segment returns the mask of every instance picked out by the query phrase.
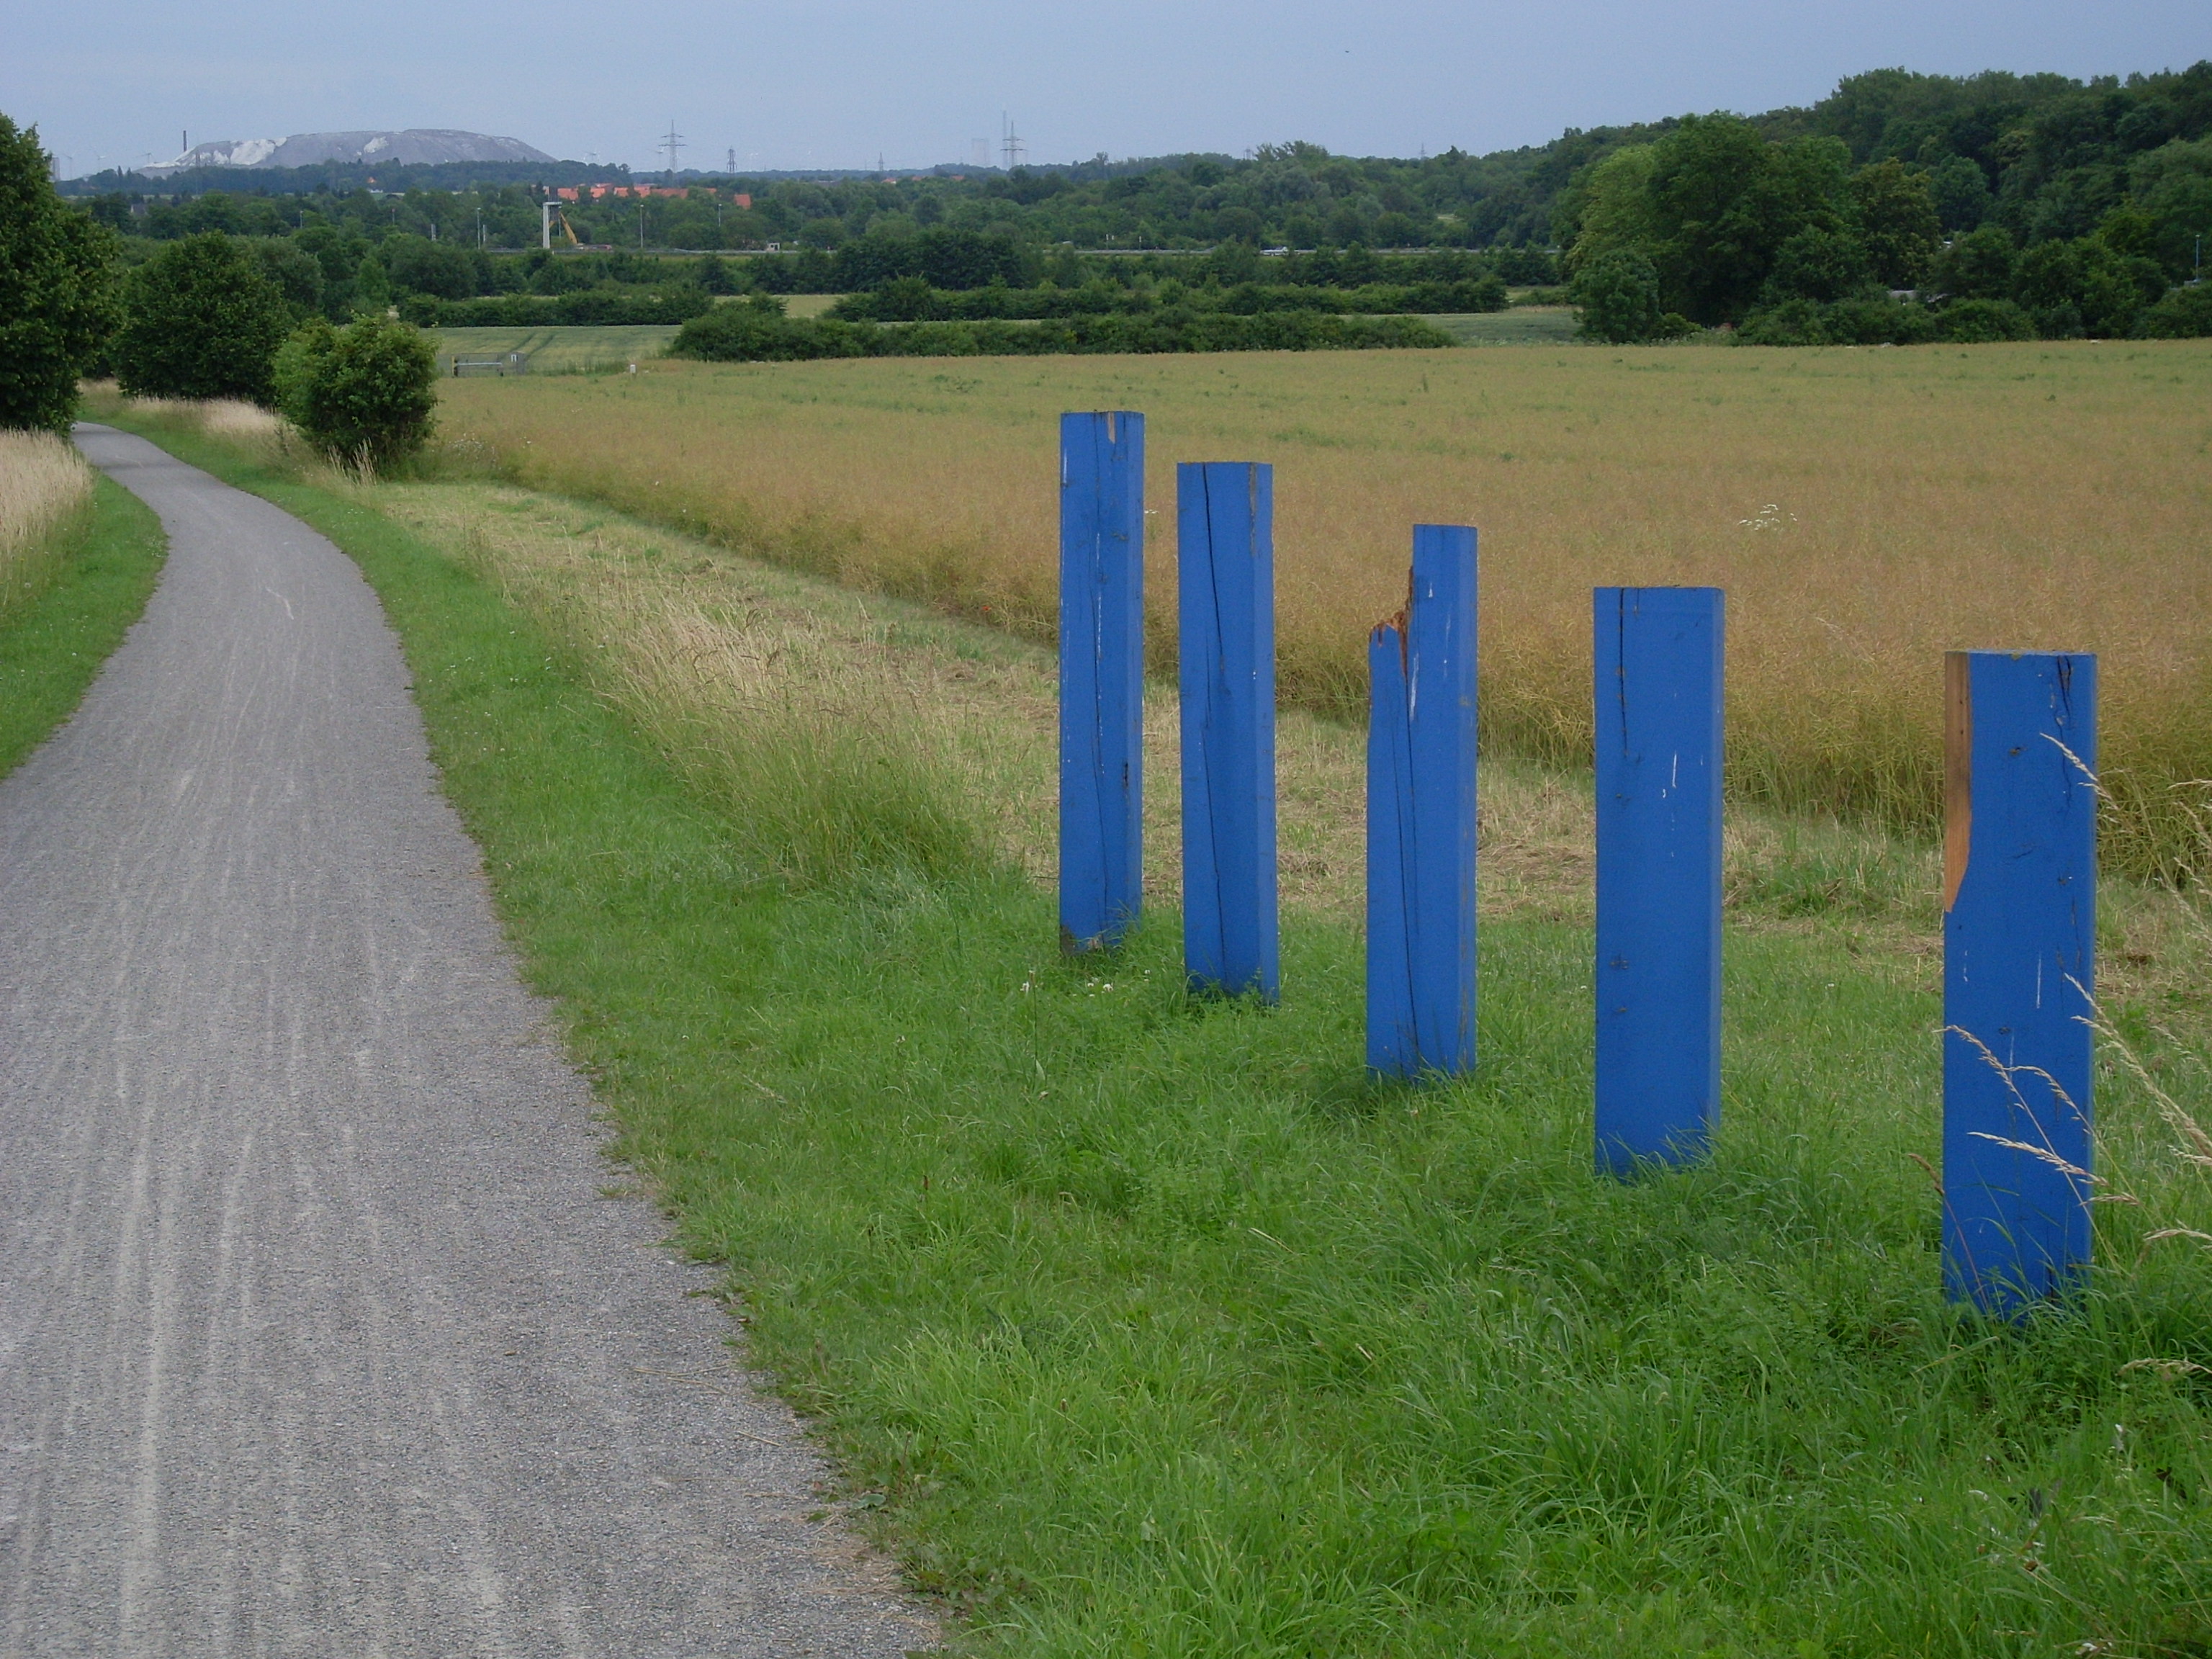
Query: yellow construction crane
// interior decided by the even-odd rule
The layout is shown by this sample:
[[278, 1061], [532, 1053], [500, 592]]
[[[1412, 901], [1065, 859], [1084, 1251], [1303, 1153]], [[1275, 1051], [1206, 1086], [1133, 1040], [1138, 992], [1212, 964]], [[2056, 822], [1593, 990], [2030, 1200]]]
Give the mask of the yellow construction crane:
[[573, 248], [580, 246], [580, 241], [566, 216], [564, 207], [558, 199], [549, 198], [541, 204], [541, 247], [550, 251], [553, 245], [552, 238], [554, 223], [556, 220], [568, 246]]

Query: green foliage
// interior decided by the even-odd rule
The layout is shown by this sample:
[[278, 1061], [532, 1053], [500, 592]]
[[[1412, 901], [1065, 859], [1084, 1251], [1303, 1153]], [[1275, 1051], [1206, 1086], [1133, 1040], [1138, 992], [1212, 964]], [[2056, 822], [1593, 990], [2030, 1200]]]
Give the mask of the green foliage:
[[1942, 222], [1929, 177], [1893, 159], [1861, 168], [1849, 179], [1857, 235], [1874, 279], [1887, 289], [1910, 289], [1919, 284], [1942, 244]]
[[1936, 319], [1927, 307], [1893, 299], [1886, 292], [1875, 291], [1823, 301], [1804, 297], [1792, 298], [1750, 314], [1734, 336], [1736, 344], [1789, 346], [1907, 344], [1926, 342], [1936, 335]]
[[400, 295], [418, 294], [441, 299], [464, 300], [483, 292], [488, 270], [479, 273], [477, 254], [453, 244], [404, 234], [389, 238], [380, 246], [380, 256], [393, 290]]
[[2008, 299], [1968, 298], [1948, 304], [1937, 314], [1936, 337], [1949, 343], [1972, 343], [2028, 340], [2037, 337], [2034, 320], [2021, 307]]
[[1935, 289], [1956, 300], [2007, 300], [2012, 295], [2017, 257], [2013, 235], [2001, 226], [1986, 225], [1956, 239], [1940, 257], [1931, 275]]
[[369, 317], [339, 330], [318, 319], [293, 335], [277, 356], [275, 376], [283, 412], [319, 454], [364, 472], [381, 472], [418, 453], [432, 430], [435, 407], [436, 359], [429, 341], [410, 324]]
[[257, 239], [249, 245], [263, 271], [280, 293], [289, 320], [295, 325], [322, 313], [325, 285], [323, 266], [314, 255], [289, 238]]
[[740, 279], [726, 263], [716, 255], [709, 254], [699, 258], [693, 272], [693, 281], [702, 292], [711, 295], [730, 295], [742, 291]]
[[1662, 302], [1702, 325], [1714, 325], [1739, 320], [1759, 297], [1783, 246], [1803, 230], [1838, 231], [1848, 224], [1848, 153], [1837, 139], [1808, 138], [1774, 143], [1750, 122], [1729, 115], [1687, 118], [1655, 145], [1648, 191], [1651, 217], [1650, 257], [1660, 275]]
[[2183, 338], [2212, 337], [2212, 284], [2201, 283], [2177, 288], [2139, 314], [2135, 330], [2138, 337], [2150, 338]]
[[675, 324], [707, 312], [714, 302], [703, 289], [686, 283], [653, 290], [605, 286], [564, 292], [554, 296], [510, 295], [450, 301], [420, 294], [408, 295], [397, 306], [403, 319], [421, 327], [510, 326], [632, 326]]
[[856, 356], [1045, 355], [1071, 353], [1144, 353], [1450, 347], [1452, 337], [1411, 316], [1355, 317], [1297, 311], [1248, 315], [1171, 306], [1141, 314], [1079, 315], [1036, 323], [928, 321], [884, 325], [837, 318], [804, 320], [787, 319], [772, 296], [763, 295], [716, 308], [685, 324], [669, 349], [672, 356], [713, 361], [788, 361]]
[[1798, 231], [1777, 250], [1773, 268], [1761, 297], [1769, 304], [1790, 299], [1827, 304], [1860, 293], [1872, 283], [1874, 274], [1869, 252], [1859, 238], [1843, 229], [1815, 226]]
[[115, 343], [114, 357], [118, 383], [131, 395], [189, 398], [237, 398], [265, 404], [272, 401], [272, 360], [292, 325], [283, 295], [248, 245], [212, 231], [170, 246], [132, 274], [125, 288], [125, 319]]
[[1985, 174], [1978, 163], [1965, 156], [1948, 155], [1937, 164], [1929, 175], [1930, 191], [1943, 232], [1963, 233], [1975, 230], [1990, 216], [1994, 201]]
[[78, 375], [101, 349], [116, 320], [111, 270], [116, 246], [112, 233], [56, 197], [34, 129], [21, 129], [0, 114], [0, 428], [65, 430], [75, 412]]
[[2163, 295], [2166, 284], [2156, 264], [2140, 256], [2121, 254], [2100, 240], [2087, 237], [2068, 241], [2043, 242], [2023, 252], [2015, 270], [2013, 297], [2031, 314], [2045, 337], [2124, 337], [2132, 332], [2141, 310]]
[[1662, 311], [1660, 276], [1650, 258], [1632, 248], [1615, 248], [1581, 262], [1569, 289], [1569, 301], [1579, 308], [1582, 333], [1607, 343], [1634, 343], [1669, 337], [1689, 331], [1682, 318]]

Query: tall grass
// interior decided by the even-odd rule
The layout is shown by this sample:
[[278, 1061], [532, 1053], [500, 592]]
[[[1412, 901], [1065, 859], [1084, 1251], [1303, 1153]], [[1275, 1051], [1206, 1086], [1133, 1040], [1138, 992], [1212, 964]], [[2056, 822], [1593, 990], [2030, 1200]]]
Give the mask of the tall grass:
[[465, 524], [458, 542], [470, 567], [568, 648], [580, 673], [632, 720], [720, 810], [743, 852], [762, 870], [800, 890], [890, 873], [940, 879], [987, 869], [994, 854], [968, 802], [959, 743], [946, 739], [942, 710], [890, 653], [855, 653], [805, 615], [724, 593], [701, 599], [675, 587], [623, 580], [620, 569], [574, 543], [529, 540], [526, 557], [480, 516]]
[[2211, 344], [2181, 342], [1787, 352], [1560, 351], [712, 366], [654, 362], [635, 378], [446, 382], [442, 419], [469, 456], [520, 482], [602, 500], [759, 556], [1051, 639], [1054, 602], [1055, 415], [1064, 408], [1132, 407], [1148, 412], [1153, 507], [1147, 582], [1156, 666], [1168, 660], [1174, 602], [1172, 463], [1247, 456], [1278, 463], [1280, 684], [1289, 702], [1341, 715], [1364, 707], [1364, 631], [1401, 598], [1412, 522], [1474, 522], [1484, 532], [1484, 735], [1495, 749], [1583, 764], [1590, 738], [1589, 588], [1599, 583], [1717, 582], [1730, 592], [1730, 784], [1740, 799], [1850, 816], [1893, 831], [1925, 834], [1941, 817], [1940, 653], [1956, 647], [2089, 649], [2102, 653], [2107, 859], [2131, 872], [2174, 874], [2189, 846], [2168, 786], [2212, 773], [2212, 592], [2202, 552], [2212, 533]]
[[56, 574], [64, 531], [89, 508], [94, 492], [94, 473], [79, 453], [64, 439], [50, 433], [0, 429], [0, 617], [8, 616], [37, 597]]

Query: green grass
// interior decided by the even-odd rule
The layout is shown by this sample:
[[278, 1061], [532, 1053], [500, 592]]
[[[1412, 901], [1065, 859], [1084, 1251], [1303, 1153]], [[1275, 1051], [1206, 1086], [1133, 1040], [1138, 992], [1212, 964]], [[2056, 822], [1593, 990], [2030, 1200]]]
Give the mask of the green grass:
[[1938, 1655], [2212, 1654], [2212, 1447], [2203, 1378], [2126, 1366], [2145, 1358], [2212, 1364], [2212, 1273], [2186, 1242], [2138, 1246], [2145, 1227], [2212, 1219], [2125, 1091], [2106, 1092], [2107, 1169], [2147, 1206], [2103, 1210], [2097, 1289], [2075, 1307], [2012, 1329], [1954, 1316], [1937, 1291], [1936, 1199], [1914, 1158], [1937, 1154], [1936, 1006], [1921, 975], [1816, 929], [1731, 935], [1725, 1116], [1708, 1167], [1620, 1185], [1589, 1171], [1588, 933], [1537, 921], [1486, 931], [1480, 1076], [1448, 1088], [1376, 1089], [1359, 1073], [1359, 951], [1345, 929], [1291, 922], [1280, 1008], [1190, 1001], [1181, 994], [1174, 920], [1156, 915], [1117, 961], [1077, 968], [1058, 959], [1048, 896], [989, 869], [929, 880], [891, 871], [796, 896], [749, 867], [724, 824], [565, 666], [568, 656], [445, 553], [361, 506], [270, 475], [173, 433], [162, 441], [307, 518], [357, 558], [402, 635], [447, 787], [484, 848], [499, 906], [533, 983], [560, 1000], [573, 1046], [694, 1252], [729, 1265], [759, 1363], [772, 1369], [845, 1460], [860, 1513], [901, 1552], [915, 1580], [970, 1611], [978, 1649], [1032, 1655]]
[[0, 776], [7, 775], [74, 712], [102, 665], [143, 611], [161, 571], [167, 541], [153, 511], [105, 477], [96, 480], [91, 507], [58, 534], [58, 549], [50, 577], [38, 593], [0, 615]]
[[1556, 344], [1573, 341], [1578, 337], [1575, 310], [1564, 307], [1528, 307], [1493, 313], [1440, 315], [1426, 319], [1449, 333], [1461, 344]]
[[530, 373], [618, 368], [629, 362], [660, 356], [678, 331], [673, 325], [599, 326], [574, 325], [459, 327], [432, 330], [441, 372], [450, 374], [453, 356], [488, 356], [519, 352], [526, 356]]

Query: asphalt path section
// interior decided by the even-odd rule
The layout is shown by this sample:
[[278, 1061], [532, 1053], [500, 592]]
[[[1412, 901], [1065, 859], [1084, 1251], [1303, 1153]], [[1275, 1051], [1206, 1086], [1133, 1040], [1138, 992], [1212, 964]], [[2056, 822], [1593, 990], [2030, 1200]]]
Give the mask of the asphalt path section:
[[74, 719], [0, 787], [0, 1655], [147, 1659], [206, 1656], [895, 1656], [932, 1638], [885, 1565], [816, 1513], [823, 1469], [790, 1417], [736, 1370], [708, 1273], [672, 1260], [650, 1206], [623, 1197], [587, 1090], [548, 1036], [547, 1008], [521, 986], [492, 915], [478, 853], [441, 794], [398, 643], [352, 562], [297, 520], [112, 428], [79, 428], [84, 451], [161, 514], [172, 546], [160, 588]]

